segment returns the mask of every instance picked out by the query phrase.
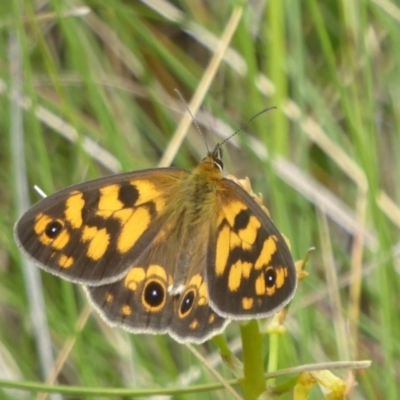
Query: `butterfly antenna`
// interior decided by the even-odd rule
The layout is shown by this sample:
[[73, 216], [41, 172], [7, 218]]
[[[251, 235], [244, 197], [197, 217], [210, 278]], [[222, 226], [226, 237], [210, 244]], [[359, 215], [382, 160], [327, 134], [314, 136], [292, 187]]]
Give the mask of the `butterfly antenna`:
[[228, 141], [234, 136], [241, 131], [242, 131], [255, 119], [262, 114], [267, 112], [273, 109], [277, 109], [277, 107], [275, 106], [270, 106], [260, 111], [253, 116], [246, 122], [241, 125], [235, 132], [221, 142], [220, 145], [221, 146]]
[[196, 129], [203, 141], [206, 147], [208, 153], [210, 152], [209, 149], [208, 145], [206, 141], [203, 133], [200, 128], [187, 103], [182, 95], [179, 90], [175, 88], [174, 90], [177, 94], [182, 102], [185, 106], [187, 111], [190, 115], [192, 119], [194, 125]]

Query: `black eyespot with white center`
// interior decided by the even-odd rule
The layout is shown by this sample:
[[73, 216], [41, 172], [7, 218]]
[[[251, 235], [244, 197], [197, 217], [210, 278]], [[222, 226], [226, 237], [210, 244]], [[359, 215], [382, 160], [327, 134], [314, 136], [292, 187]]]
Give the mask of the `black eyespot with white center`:
[[274, 286], [275, 285], [277, 276], [276, 273], [275, 269], [271, 268], [268, 268], [265, 272], [264, 276], [265, 282], [266, 287], [270, 288]]
[[191, 290], [185, 294], [181, 302], [179, 312], [180, 310], [180, 316], [183, 317], [184, 317], [189, 314], [190, 311], [193, 305], [195, 297], [195, 294], [193, 290]]
[[49, 239], [53, 239], [57, 238], [62, 231], [63, 227], [63, 225], [60, 221], [56, 220], [55, 220], [48, 223], [45, 230], [45, 234]]
[[165, 301], [166, 294], [164, 286], [159, 282], [155, 280], [148, 282], [144, 289], [143, 298], [146, 307], [152, 310], [155, 309], [161, 309]]

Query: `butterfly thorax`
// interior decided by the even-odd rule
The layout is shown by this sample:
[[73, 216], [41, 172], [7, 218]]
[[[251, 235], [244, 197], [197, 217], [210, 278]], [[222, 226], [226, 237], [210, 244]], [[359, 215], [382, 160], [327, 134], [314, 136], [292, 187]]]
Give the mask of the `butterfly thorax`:
[[222, 169], [215, 162], [213, 157], [210, 155], [202, 160], [200, 164], [183, 180], [179, 188], [179, 196], [176, 197], [179, 199], [178, 208], [183, 214], [183, 222], [187, 224], [186, 229], [190, 230], [199, 224], [203, 225], [205, 221], [209, 221], [215, 215], [216, 199], [215, 193], [218, 189], [218, 184], [222, 177]]
[[[183, 282], [187, 280], [188, 268], [189, 265], [197, 265], [204, 267], [206, 251], [210, 228], [216, 224], [216, 208], [218, 207], [215, 194], [218, 189], [218, 183], [222, 178], [222, 171], [221, 164], [217, 164], [213, 155], [209, 155], [190, 173], [180, 181], [180, 183], [176, 186], [174, 195], [175, 203], [167, 207], [165, 215], [169, 216], [169, 222], [165, 224], [171, 226], [169, 241], [175, 248], [169, 249], [178, 255], [175, 266], [174, 283], [173, 291], [178, 291]], [[193, 232], [196, 232], [196, 237], [193, 236]]]

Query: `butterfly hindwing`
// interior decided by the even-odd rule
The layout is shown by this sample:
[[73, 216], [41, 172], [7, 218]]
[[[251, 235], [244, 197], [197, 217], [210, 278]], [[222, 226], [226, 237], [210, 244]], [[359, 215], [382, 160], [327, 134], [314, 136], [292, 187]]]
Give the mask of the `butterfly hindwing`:
[[103, 178], [73, 186], [45, 198], [35, 205], [21, 217], [15, 228], [16, 238], [22, 249], [44, 269], [55, 274], [80, 283], [97, 284], [114, 281], [123, 275], [135, 259], [139, 257], [151, 242], [154, 231], [162, 229], [157, 222], [179, 180], [188, 172], [178, 169], [169, 168], [147, 170]]
[[207, 256], [207, 279], [211, 304], [217, 313], [224, 317], [238, 319], [245, 319], [270, 316], [289, 302], [293, 295], [296, 287], [296, 272], [288, 245], [271, 220], [251, 196], [236, 183], [228, 179], [221, 179], [218, 194], [219, 202], [217, 226], [211, 227]]
[[[205, 251], [195, 253], [187, 266], [187, 275], [180, 278], [178, 271], [182, 270], [178, 252], [172, 251], [178, 244], [178, 237], [176, 233], [167, 231], [154, 240], [152, 245], [143, 253], [138, 264], [134, 264], [123, 278], [113, 283], [92, 287], [88, 286], [86, 290], [92, 303], [106, 321], [114, 325], [120, 326], [134, 333], [168, 333], [179, 342], [203, 342], [210, 337], [223, 330], [228, 321], [216, 314], [209, 306], [208, 291], [204, 277], [205, 263]], [[169, 240], [163, 240], [164, 234]]]

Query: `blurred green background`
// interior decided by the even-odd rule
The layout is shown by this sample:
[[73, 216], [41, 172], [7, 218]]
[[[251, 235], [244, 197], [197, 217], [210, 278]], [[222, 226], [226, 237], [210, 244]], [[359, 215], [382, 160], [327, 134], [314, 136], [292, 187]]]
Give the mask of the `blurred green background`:
[[[386, 0], [341, 1], [281, 0], [237, 2], [144, 0], [140, 1], [10, 1], [0, 3], [0, 379], [45, 382], [52, 358], [67, 354], [57, 379], [60, 384], [85, 386], [138, 388], [183, 387], [216, 381], [203, 364], [186, 347], [165, 336], [130, 335], [118, 329], [110, 329], [93, 312], [85, 324], [80, 324], [87, 302], [80, 288], [27, 266], [13, 239], [13, 226], [22, 209], [41, 198], [32, 188], [36, 184], [47, 194], [69, 185], [112, 173], [154, 167], [171, 159], [172, 165], [192, 169], [207, 152], [192, 123], [182, 143], [172, 138], [186, 108], [173, 89], [178, 89], [189, 103], [195, 92], [206, 92], [196, 118], [211, 148], [266, 106], [277, 106], [277, 110], [261, 115], [224, 146], [226, 171], [240, 178], [248, 176], [256, 193], [260, 191], [276, 225], [289, 238], [295, 260], [303, 258], [309, 247], [316, 247], [307, 269], [309, 276], [301, 282], [287, 315], [287, 333], [280, 341], [279, 368], [319, 362], [372, 359], [372, 368], [355, 372], [353, 384], [348, 370], [334, 372], [350, 385], [349, 399], [399, 399], [400, 321], [399, 207], [400, 151], [399, 121], [400, 91], [400, 4]], [[241, 18], [234, 28], [228, 48], [208, 88], [203, 79], [211, 59], [218, 50], [237, 3], [243, 5]], [[214, 344], [196, 346], [212, 366], [228, 379], [233, 377], [221, 360]], [[230, 347], [240, 356], [239, 328], [232, 322], [226, 333]], [[223, 390], [190, 395], [190, 399], [225, 399], [228, 395]], [[33, 393], [2, 391], [0, 384], [0, 399], [32, 398]], [[311, 399], [323, 398], [317, 387], [309, 394]], [[189, 398], [178, 391], [173, 398]], [[279, 397], [289, 399], [290, 392]]]

